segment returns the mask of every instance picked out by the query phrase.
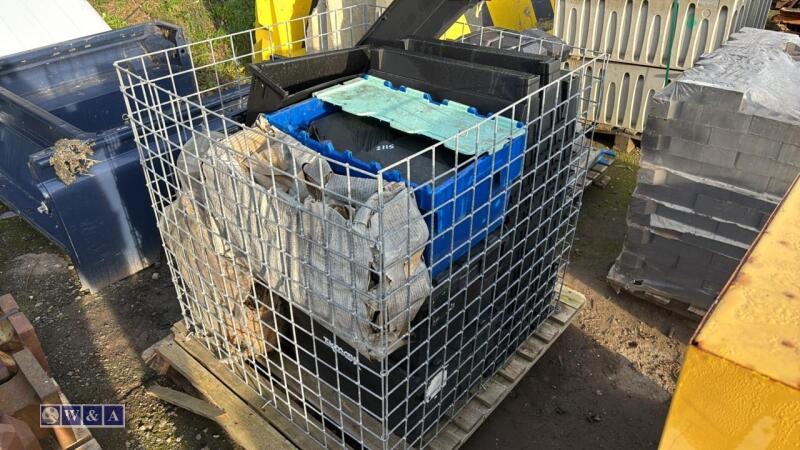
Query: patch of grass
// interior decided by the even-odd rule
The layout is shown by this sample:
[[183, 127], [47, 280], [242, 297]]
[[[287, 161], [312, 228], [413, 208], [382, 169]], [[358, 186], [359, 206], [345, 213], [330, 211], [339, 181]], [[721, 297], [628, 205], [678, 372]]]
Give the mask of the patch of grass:
[[640, 155], [637, 151], [629, 153], [618, 153], [616, 161], [605, 173], [613, 179], [605, 189], [594, 186], [588, 187], [584, 194], [571, 260], [571, 264], [584, 268], [597, 267], [600, 260], [610, 266], [619, 254], [626, 230], [626, 220], [629, 201], [635, 188]]
[[105, 22], [113, 29], [117, 29], [126, 27], [129, 25], [125, 19], [105, 13], [102, 13], [102, 17]]
[[[139, 2], [131, 2], [127, 0], [88, 0], [91, 5], [96, 9], [111, 27], [115, 28], [155, 20], [159, 20], [180, 26], [190, 41], [195, 43], [250, 29], [254, 26], [254, 4], [252, 0], [143, 0]], [[249, 62], [249, 58], [228, 62], [221, 62], [236, 56], [246, 55], [252, 52], [249, 35], [244, 34], [231, 41], [225, 39], [191, 46], [192, 59], [195, 67], [212, 64], [208, 69], [198, 71], [200, 90], [204, 90], [242, 77], [246, 73], [243, 63]]]

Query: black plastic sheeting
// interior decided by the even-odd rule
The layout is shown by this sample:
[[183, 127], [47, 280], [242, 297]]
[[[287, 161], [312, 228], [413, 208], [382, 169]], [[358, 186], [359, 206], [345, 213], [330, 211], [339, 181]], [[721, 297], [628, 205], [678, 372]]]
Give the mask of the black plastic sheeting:
[[[340, 111], [315, 120], [311, 123], [308, 130], [310, 136], [319, 142], [330, 141], [336, 149], [349, 150], [358, 158], [365, 161], [375, 161], [386, 167], [435, 144], [434, 140], [422, 136], [409, 134], [393, 129], [388, 125], [376, 119], [358, 116]], [[467, 164], [472, 158], [460, 156], [456, 162], [456, 153], [440, 145], [435, 152], [429, 151], [412, 159], [408, 164], [397, 168], [403, 175], [413, 183], [422, 184], [430, 182], [434, 177], [443, 175], [453, 170], [458, 161], [459, 165]]]

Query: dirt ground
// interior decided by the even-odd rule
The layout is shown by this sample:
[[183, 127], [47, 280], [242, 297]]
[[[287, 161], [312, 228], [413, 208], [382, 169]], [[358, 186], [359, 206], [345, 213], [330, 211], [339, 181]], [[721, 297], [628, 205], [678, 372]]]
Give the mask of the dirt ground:
[[[604, 189], [590, 187], [586, 193], [567, 283], [587, 295], [588, 304], [569, 328], [465, 446], [469, 449], [504, 448], [654, 448], [657, 444], [680, 367], [684, 346], [696, 324], [648, 303], [610, 290], [604, 278], [622, 243], [627, 203], [635, 183], [636, 155], [623, 155], [609, 171], [613, 181]], [[62, 252], [17, 217], [7, 217], [7, 208], [0, 203], [0, 292], [11, 292], [35, 326], [58, 383], [73, 403], [126, 403], [128, 427], [124, 430], [95, 430], [96, 438], [105, 449], [235, 448], [215, 423], [165, 404], [147, 395], [144, 388], [154, 383], [169, 384], [144, 366], [139, 354], [168, 333], [171, 325], [182, 317], [166, 266], [153, 267], [95, 294], [82, 292], [74, 269]]]

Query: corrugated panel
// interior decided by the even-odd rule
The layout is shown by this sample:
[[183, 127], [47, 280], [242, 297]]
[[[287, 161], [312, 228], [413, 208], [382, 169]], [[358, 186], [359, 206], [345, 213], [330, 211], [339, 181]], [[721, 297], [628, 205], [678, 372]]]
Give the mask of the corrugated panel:
[[77, 38], [110, 30], [110, 28], [86, 0], [0, 0], [0, 56], [8, 55]]

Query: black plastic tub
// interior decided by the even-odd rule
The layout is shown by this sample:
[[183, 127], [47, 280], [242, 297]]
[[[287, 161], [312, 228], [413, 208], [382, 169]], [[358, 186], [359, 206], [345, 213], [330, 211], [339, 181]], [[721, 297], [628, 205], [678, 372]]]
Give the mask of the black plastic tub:
[[260, 113], [272, 112], [308, 98], [316, 91], [345, 81], [367, 71], [370, 66], [369, 46], [358, 47], [287, 59], [279, 59], [261, 63], [250, 64], [249, 68], [253, 76], [248, 102], [247, 124], [252, 124]]
[[374, 48], [362, 46], [351, 49], [255, 64], [250, 66], [253, 77], [248, 104], [248, 123], [252, 123], [260, 113], [272, 112], [308, 98], [316, 91], [366, 73], [385, 79], [396, 85], [401, 85], [429, 93], [437, 100], [447, 99], [474, 107], [484, 114], [494, 113], [539, 89], [539, 75], [459, 60], [438, 57], [396, 48]]
[[443, 35], [457, 19], [469, 9], [479, 4], [483, 0], [404, 0], [392, 2], [374, 24], [370, 27], [359, 41], [357, 45], [370, 44], [376, 45], [390, 43], [407, 36], [418, 36], [426, 38], [437, 38]]
[[[495, 279], [508, 270], [509, 258], [501, 259], [502, 251], [508, 247], [499, 229], [487, 238], [485, 254], [471, 258], [466, 256], [457, 261], [449, 271], [434, 278], [432, 296], [411, 322], [407, 343], [390, 354], [385, 362], [386, 372], [382, 375], [382, 362], [367, 360], [329, 329], [309, 316], [298, 307], [290, 305], [296, 339], [296, 359], [307, 372], [340, 391], [352, 401], [361, 405], [377, 419], [382, 416], [384, 406], [388, 412], [388, 425], [393, 434], [406, 439], [413, 446], [422, 434], [437, 423], [457, 399], [466, 396], [469, 388], [481, 379], [488, 364], [484, 357], [489, 353], [490, 321], [493, 305], [499, 304], [495, 299]], [[383, 389], [385, 381], [387, 392], [384, 405]], [[286, 339], [284, 349], [293, 345]], [[338, 422], [339, 418], [331, 418], [332, 423]]]
[[548, 56], [525, 53], [517, 51], [479, 46], [459, 42], [413, 37], [403, 39], [399, 42], [405, 50], [426, 54], [442, 58], [452, 59], [539, 75], [541, 79], [541, 84], [546, 84], [561, 76], [561, 65], [559, 60]]

